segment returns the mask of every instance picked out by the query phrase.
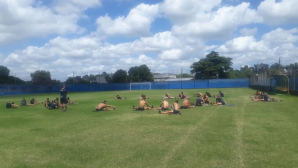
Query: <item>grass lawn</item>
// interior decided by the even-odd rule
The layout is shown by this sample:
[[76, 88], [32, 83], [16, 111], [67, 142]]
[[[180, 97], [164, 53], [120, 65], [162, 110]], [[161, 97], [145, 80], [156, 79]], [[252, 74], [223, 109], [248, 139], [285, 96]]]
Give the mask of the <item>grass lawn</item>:
[[[77, 92], [69, 94], [71, 100], [80, 102], [75, 105], [69, 105], [69, 112], [60, 112], [60, 110], [48, 110], [43, 105], [29, 106], [23, 106], [17, 109], [5, 109], [6, 101], [13, 101], [19, 104], [22, 98], [26, 98], [27, 102], [33, 97], [39, 101], [43, 101], [47, 98], [53, 99], [59, 96], [59, 93], [6, 96], [0, 96], [0, 167], [101, 167], [125, 167], [129, 168], [136, 167], [178, 167], [259, 167], [298, 167], [298, 97], [293, 96], [279, 95], [273, 96], [280, 102], [254, 102], [248, 97], [256, 92], [248, 88], [226, 88], [221, 90], [225, 95], [224, 100], [228, 103], [235, 103], [235, 106], [205, 106], [187, 110], [181, 110], [182, 115], [173, 115], [159, 114], [155, 111], [132, 111], [132, 105], [138, 105], [138, 97], [143, 93], [150, 97], [148, 103], [156, 107], [161, 103], [161, 98], [166, 91], [172, 96], [177, 96], [182, 90], [154, 90], [132, 91], [100, 92]], [[117, 106], [115, 111], [99, 112], [91, 112], [102, 100], [107, 100], [109, 104]], [[187, 95], [193, 95], [198, 91], [204, 92], [208, 91], [216, 95], [220, 89], [186, 89], [182, 91]], [[113, 100], [116, 94], [128, 98], [125, 100]], [[193, 97], [190, 101], [196, 101]], [[210, 98], [212, 102], [216, 98]], [[171, 98], [170, 103], [175, 101]]]

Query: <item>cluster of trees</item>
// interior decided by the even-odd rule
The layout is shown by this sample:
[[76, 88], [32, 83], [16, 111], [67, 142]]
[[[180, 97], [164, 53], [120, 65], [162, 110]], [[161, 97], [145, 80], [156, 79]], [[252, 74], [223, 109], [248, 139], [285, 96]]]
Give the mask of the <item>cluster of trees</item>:
[[110, 76], [105, 72], [103, 72], [103, 76], [104, 75], [107, 82], [112, 83], [117, 83], [136, 82], [140, 82], [153, 81], [153, 75], [147, 65], [143, 64], [143, 65], [131, 67], [128, 71], [128, 73], [124, 70], [120, 69], [115, 72], [112, 76]]
[[270, 71], [271, 74], [277, 74], [281, 73], [291, 75], [291, 73], [298, 70], [298, 66], [297, 62], [289, 65], [284, 66], [278, 63], [275, 63], [270, 66], [267, 64], [262, 63], [260, 64], [256, 64], [251, 67], [247, 65], [240, 68], [240, 70], [235, 70], [231, 67], [232, 65], [232, 58], [221, 56], [219, 56], [218, 52], [216, 52], [212, 51], [212, 52], [206, 55], [206, 58], [201, 59], [197, 62], [193, 63], [191, 66], [191, 74], [195, 74], [195, 79], [214, 79], [218, 78], [222, 79], [229, 78], [248, 78], [252, 75], [253, 75], [266, 71]]
[[[252, 75], [260, 73], [264, 71], [270, 71], [271, 74], [276, 74], [281, 73], [291, 75], [291, 73], [298, 70], [298, 62], [283, 66], [278, 63], [273, 64], [270, 66], [267, 64], [262, 63], [253, 65], [252, 67], [246, 66], [248, 65], [242, 67], [238, 70], [232, 68], [232, 58], [221, 56], [219, 56], [218, 52], [212, 51], [204, 58], [192, 64], [190, 74], [185, 73], [176, 75], [177, 78], [190, 78], [194, 77], [194, 79], [210, 79], [241, 78], [248, 78]], [[128, 72], [122, 69], [117, 70], [113, 75], [109, 75], [108, 73], [104, 72], [102, 74], [105, 78], [107, 82], [112, 83], [140, 82], [154, 81], [153, 75], [147, 65], [143, 64], [143, 65], [131, 67]], [[53, 80], [49, 71], [42, 70], [38, 70], [30, 74], [31, 80], [29, 83], [15, 76], [10, 76], [10, 71], [7, 67], [0, 65], [0, 84], [23, 84], [46, 85], [50, 85], [61, 84], [60, 80]], [[84, 84], [96, 82], [97, 75], [91, 75], [85, 75], [81, 78], [74, 77], [70, 77], [64, 82], [67, 84]]]

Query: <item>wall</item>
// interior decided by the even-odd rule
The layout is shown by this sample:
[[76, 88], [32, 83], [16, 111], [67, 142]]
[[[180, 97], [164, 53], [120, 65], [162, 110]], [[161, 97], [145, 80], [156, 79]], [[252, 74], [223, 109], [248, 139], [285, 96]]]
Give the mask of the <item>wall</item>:
[[[249, 79], [245, 78], [243, 79], [221, 79], [201, 80], [179, 81], [157, 82], [151, 82], [151, 89], [192, 89], [215, 88], [230, 88], [245, 87], [249, 87]], [[21, 85], [0, 85], [0, 95], [28, 94], [35, 93], [46, 93], [57, 92], [61, 89], [61, 85], [45, 86]], [[105, 83], [101, 84], [82, 84], [66, 85], [67, 90], [71, 92], [96, 91], [107, 91], [126, 90], [130, 90], [130, 83]], [[133, 85], [131, 90], [144, 90], [149, 89], [149, 84], [140, 84], [138, 85]]]

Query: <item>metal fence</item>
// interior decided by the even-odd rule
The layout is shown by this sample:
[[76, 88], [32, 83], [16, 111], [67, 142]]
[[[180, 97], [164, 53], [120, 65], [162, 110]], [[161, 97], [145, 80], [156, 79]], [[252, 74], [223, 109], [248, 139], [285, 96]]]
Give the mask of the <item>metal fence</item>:
[[[215, 88], [232, 88], [245, 87], [249, 87], [249, 78], [243, 78], [241, 79], [221, 79], [199, 80], [180, 81], [158, 82], [151, 82], [151, 89], [192, 89]], [[0, 95], [28, 94], [35, 93], [46, 93], [57, 92], [61, 89], [61, 85], [42, 86], [28, 85], [0, 85]], [[93, 91], [109, 91], [126, 90], [130, 90], [130, 83], [104, 83], [100, 84], [75, 84], [65, 85], [68, 91], [76, 92]], [[141, 85], [136, 85], [131, 89], [136, 90], [144, 90], [149, 89], [149, 86], [144, 85], [140, 84]]]

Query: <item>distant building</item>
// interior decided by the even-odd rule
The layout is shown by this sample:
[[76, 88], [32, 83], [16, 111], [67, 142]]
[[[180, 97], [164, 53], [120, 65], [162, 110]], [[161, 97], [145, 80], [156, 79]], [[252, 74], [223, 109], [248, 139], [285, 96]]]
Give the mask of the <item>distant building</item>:
[[96, 77], [96, 82], [99, 83], [107, 83], [107, 82], [104, 75], [99, 75], [97, 76]]
[[167, 81], [171, 80], [176, 79], [176, 75], [174, 74], [153, 74], [154, 81]]

